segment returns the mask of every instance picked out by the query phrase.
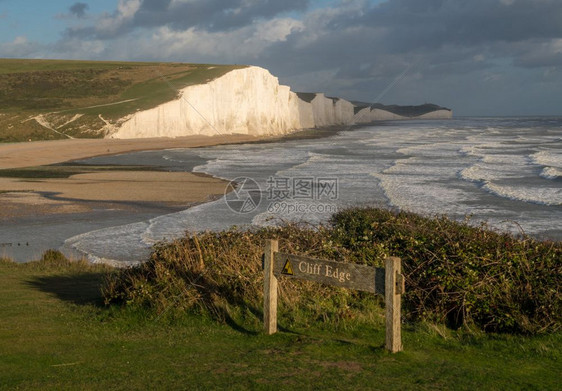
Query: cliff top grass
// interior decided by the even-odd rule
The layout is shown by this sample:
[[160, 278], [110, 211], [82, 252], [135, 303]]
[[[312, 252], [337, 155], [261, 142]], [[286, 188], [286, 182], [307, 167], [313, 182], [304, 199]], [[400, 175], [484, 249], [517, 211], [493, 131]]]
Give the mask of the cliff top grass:
[[[0, 259], [0, 314], [0, 388], [26, 390], [195, 389], [263, 390], [326, 389], [351, 390], [387, 389], [392, 390], [559, 389], [562, 347], [561, 331], [543, 335], [486, 334], [472, 328], [453, 330], [437, 323], [404, 322], [402, 334], [405, 351], [392, 355], [384, 350], [384, 312], [375, 296], [370, 294], [355, 294], [314, 284], [280, 281], [280, 288], [285, 299], [281, 305], [280, 332], [272, 336], [261, 334], [261, 304], [248, 306], [249, 301], [238, 301], [254, 289], [255, 281], [248, 282], [249, 273], [259, 269], [261, 245], [251, 233], [224, 232], [220, 234], [186, 238], [156, 249], [154, 259], [168, 258], [157, 270], [154, 263], [144, 271], [154, 271], [137, 280], [128, 303], [104, 306], [101, 288], [116, 271], [104, 266], [79, 261], [71, 262], [56, 251], [47, 251], [40, 261], [20, 264]], [[349, 244], [330, 242], [327, 232], [314, 232], [287, 227], [277, 233], [285, 250], [319, 256], [337, 256], [334, 250], [359, 254], [353, 248], [380, 251], [371, 247], [373, 215], [356, 214], [357, 224], [342, 215], [337, 219], [336, 228], [366, 233]], [[194, 290], [178, 296], [179, 273], [197, 279], [192, 281]], [[193, 311], [213, 302], [219, 312]], [[415, 226], [400, 219], [387, 225]], [[147, 297], [154, 306], [139, 305]], [[224, 322], [216, 322], [217, 314], [223, 314]], [[263, 232], [269, 237], [276, 232]]]
[[69, 137], [103, 137], [108, 130], [108, 126], [129, 114], [154, 107], [160, 104], [174, 99], [180, 89], [192, 85], [203, 84], [219, 77], [232, 70], [245, 67], [237, 65], [191, 64], [183, 63], [115, 62], [52, 60], [34, 60], [0, 59], [0, 142], [8, 142], [44, 139], [59, 139]]

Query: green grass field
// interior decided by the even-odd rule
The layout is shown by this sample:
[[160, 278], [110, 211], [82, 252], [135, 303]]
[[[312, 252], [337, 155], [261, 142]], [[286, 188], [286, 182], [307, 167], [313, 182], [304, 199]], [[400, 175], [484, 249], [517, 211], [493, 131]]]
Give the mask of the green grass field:
[[[113, 124], [129, 114], [154, 107], [176, 97], [179, 89], [192, 85], [205, 83], [243, 66], [230, 65], [168, 63], [75, 61], [59, 60], [26, 60], [0, 59], [0, 142], [9, 142], [48, 139], [60, 139], [68, 137], [104, 137], [106, 121]], [[40, 116], [41, 123], [33, 118]]]
[[234, 321], [223, 323], [192, 313], [171, 317], [125, 306], [104, 306], [100, 288], [110, 269], [78, 262], [70, 263], [52, 257], [47, 261], [22, 264], [0, 261], [0, 390], [112, 390], [183, 389], [274, 390], [315, 389], [361, 390], [433, 390], [518, 389], [559, 390], [562, 370], [562, 333], [531, 337], [488, 334], [467, 330], [452, 331], [440, 326], [423, 323], [403, 325], [404, 351], [393, 355], [384, 351], [384, 328], [382, 318], [377, 318], [369, 325], [349, 326], [335, 330], [319, 321], [314, 327], [295, 328], [281, 322], [279, 334], [267, 337], [256, 328]]

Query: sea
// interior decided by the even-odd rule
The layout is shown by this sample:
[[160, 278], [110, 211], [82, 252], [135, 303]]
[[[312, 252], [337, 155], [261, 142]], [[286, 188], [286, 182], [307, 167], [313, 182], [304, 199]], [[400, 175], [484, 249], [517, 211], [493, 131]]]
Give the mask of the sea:
[[[228, 180], [226, 196], [178, 212], [161, 215], [139, 216], [99, 215], [89, 225], [87, 216], [64, 217], [66, 223], [46, 225], [13, 224], [10, 229], [22, 244], [44, 238], [38, 246], [59, 248], [65, 253], [88, 257], [92, 262], [106, 262], [119, 265], [130, 265], [147, 258], [152, 245], [162, 240], [171, 240], [190, 232], [274, 225], [292, 221], [315, 225], [328, 222], [332, 213], [354, 206], [371, 206], [416, 212], [428, 216], [442, 216], [476, 225], [485, 224], [495, 230], [530, 236], [543, 240], [562, 240], [562, 117], [510, 117], [506, 118], [457, 118], [449, 120], [416, 120], [383, 122], [361, 127], [351, 127], [325, 137], [274, 142], [227, 145], [199, 148], [140, 152], [81, 160], [86, 164], [144, 164], [172, 171], [193, 171]], [[9, 248], [17, 261], [21, 261], [27, 246]], [[55, 240], [48, 241], [54, 229], [58, 229]]]

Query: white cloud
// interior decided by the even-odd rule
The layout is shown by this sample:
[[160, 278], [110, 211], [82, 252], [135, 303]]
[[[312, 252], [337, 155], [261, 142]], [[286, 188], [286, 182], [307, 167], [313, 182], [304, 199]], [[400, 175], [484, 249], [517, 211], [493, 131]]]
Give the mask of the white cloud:
[[13, 58], [17, 57], [22, 58], [28, 57], [30, 56], [37, 57], [35, 54], [39, 46], [39, 45], [33, 42], [29, 41], [27, 37], [23, 36], [17, 36], [14, 40], [10, 42], [0, 43], [0, 57]]
[[25, 45], [29, 43], [27, 37], [23, 36], [18, 36], [13, 40], [12, 44], [15, 46], [21, 45]]
[[271, 42], [286, 41], [288, 36], [294, 32], [303, 31], [304, 29], [304, 24], [300, 21], [289, 18], [284, 18], [282, 19], [275, 19], [258, 24], [253, 38], [256, 40], [261, 40]]
[[140, 8], [142, 1], [140, 0], [119, 0], [118, 7], [117, 6], [118, 14], [118, 18], [123, 19], [129, 19], [133, 17]]
[[98, 21], [95, 27], [99, 34], [103, 36], [105, 34], [112, 34], [118, 31], [121, 27], [132, 19], [138, 11], [142, 3], [142, 0], [119, 0], [116, 13], [113, 15], [103, 15]]

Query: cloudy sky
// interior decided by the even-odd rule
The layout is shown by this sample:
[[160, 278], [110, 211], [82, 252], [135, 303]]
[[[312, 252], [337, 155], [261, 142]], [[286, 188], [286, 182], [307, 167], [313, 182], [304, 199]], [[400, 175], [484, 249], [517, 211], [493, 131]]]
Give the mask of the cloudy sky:
[[562, 115], [562, 0], [221, 0], [51, 0], [47, 1], [0, 0], [0, 57], [151, 61], [168, 61], [251, 64], [265, 67], [296, 91], [319, 91], [349, 99], [375, 102], [405, 104], [437, 103], [454, 109], [455, 115]]

